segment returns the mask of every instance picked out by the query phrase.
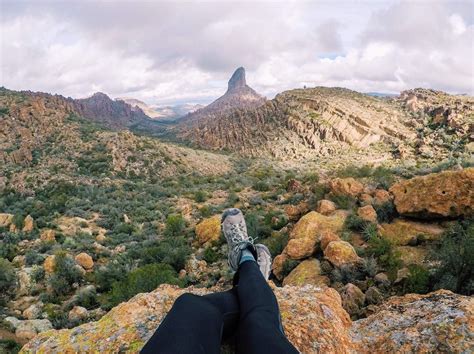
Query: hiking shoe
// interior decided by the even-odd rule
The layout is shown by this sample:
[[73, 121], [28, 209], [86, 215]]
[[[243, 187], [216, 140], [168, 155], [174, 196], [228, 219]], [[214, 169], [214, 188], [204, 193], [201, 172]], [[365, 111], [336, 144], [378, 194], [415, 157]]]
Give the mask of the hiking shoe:
[[258, 258], [256, 250], [253, 244], [255, 240], [248, 236], [246, 224], [244, 217], [240, 209], [232, 208], [224, 211], [221, 221], [221, 227], [228, 244], [228, 263], [232, 270], [237, 271], [242, 253], [243, 249], [248, 249], [253, 255], [256, 260]]
[[270, 276], [271, 270], [272, 260], [271, 255], [269, 250], [266, 245], [260, 244], [256, 244], [255, 247], [257, 254], [257, 262], [259, 266], [261, 272], [265, 279], [266, 280], [268, 280]]

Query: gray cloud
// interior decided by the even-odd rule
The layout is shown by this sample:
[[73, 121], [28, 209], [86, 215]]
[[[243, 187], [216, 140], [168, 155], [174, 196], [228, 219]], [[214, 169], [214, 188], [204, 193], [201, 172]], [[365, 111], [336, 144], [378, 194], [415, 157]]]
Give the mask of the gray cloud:
[[102, 90], [114, 96], [132, 96], [152, 102], [209, 101], [225, 91], [227, 78], [237, 66], [246, 66], [249, 83], [263, 93], [270, 96], [282, 90], [305, 85], [331, 85], [344, 86], [363, 91], [396, 91], [416, 86], [425, 86], [457, 92], [473, 92], [473, 33], [472, 2], [422, 1], [316, 2], [294, 1], [284, 2], [216, 1], [212, 2], [114, 1], [2, 1], [1, 36], [1, 84], [14, 89], [31, 89], [61, 93], [75, 97], [88, 95], [97, 90]]

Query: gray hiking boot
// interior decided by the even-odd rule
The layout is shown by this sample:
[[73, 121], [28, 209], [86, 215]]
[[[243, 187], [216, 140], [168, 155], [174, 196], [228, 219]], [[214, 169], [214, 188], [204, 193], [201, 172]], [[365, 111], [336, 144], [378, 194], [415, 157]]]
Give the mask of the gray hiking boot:
[[270, 276], [271, 270], [272, 260], [271, 255], [269, 250], [266, 245], [260, 244], [256, 244], [255, 247], [257, 254], [257, 262], [259, 266], [261, 272], [265, 279], [266, 280], [268, 280]]
[[221, 221], [221, 227], [228, 244], [228, 262], [233, 271], [237, 271], [239, 264], [242, 252], [246, 248], [254, 255], [255, 259], [259, 259], [254, 244], [254, 239], [248, 236], [246, 224], [244, 217], [240, 209], [232, 208], [224, 211]]

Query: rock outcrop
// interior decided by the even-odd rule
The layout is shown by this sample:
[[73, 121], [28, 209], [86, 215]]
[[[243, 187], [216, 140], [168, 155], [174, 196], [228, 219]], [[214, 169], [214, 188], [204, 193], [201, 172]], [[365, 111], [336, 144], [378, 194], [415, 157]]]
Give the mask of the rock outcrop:
[[[426, 295], [409, 295], [391, 298], [387, 303], [381, 305], [376, 312], [367, 318], [352, 322], [342, 306], [341, 296], [332, 288], [307, 286], [301, 287], [287, 286], [282, 288], [274, 288], [280, 307], [284, 329], [290, 341], [303, 353], [371, 353], [394, 352], [469, 352], [474, 349], [473, 334], [474, 298], [455, 294], [442, 290]], [[22, 353], [46, 352], [51, 353], [76, 352], [122, 352], [137, 353], [151, 336], [171, 307], [176, 297], [188, 291], [200, 295], [205, 294], [212, 290], [192, 288], [182, 289], [168, 285], [163, 285], [151, 293], [139, 294], [127, 302], [119, 305], [98, 321], [87, 323], [73, 329], [55, 330], [39, 334], [22, 348]]]
[[421, 218], [470, 216], [474, 215], [474, 168], [468, 168], [458, 171], [447, 171], [414, 178], [397, 183], [390, 188], [390, 192], [394, 195], [394, 201], [397, 211], [403, 215]]
[[251, 109], [255, 108], [265, 103], [266, 99], [246, 84], [245, 70], [243, 67], [239, 67], [233, 74], [228, 83], [228, 88], [225, 94], [207, 106], [188, 114], [181, 119], [181, 130], [185, 132], [188, 128], [189, 125], [206, 124], [214, 120], [217, 120], [227, 115], [236, 110]]

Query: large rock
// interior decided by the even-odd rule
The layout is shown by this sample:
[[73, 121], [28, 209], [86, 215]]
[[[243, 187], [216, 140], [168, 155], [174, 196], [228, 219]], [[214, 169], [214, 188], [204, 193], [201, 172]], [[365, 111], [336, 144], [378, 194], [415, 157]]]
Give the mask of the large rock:
[[49, 255], [45, 260], [43, 264], [43, 267], [46, 273], [52, 273], [54, 272], [55, 264], [55, 256], [53, 255]]
[[337, 195], [343, 195], [348, 196], [355, 197], [362, 193], [365, 187], [359, 182], [350, 176], [349, 178], [337, 178], [329, 181], [329, 187], [332, 194]]
[[284, 263], [288, 260], [288, 256], [285, 253], [278, 255], [273, 259], [272, 266], [272, 271], [274, 275], [275, 275], [277, 279], [282, 280], [283, 278], [283, 273]]
[[469, 168], [459, 171], [447, 171], [435, 174], [414, 178], [394, 184], [389, 190], [394, 196], [394, 202], [397, 210], [401, 215], [412, 216], [421, 218], [442, 217], [449, 217], [470, 216], [474, 214], [474, 168]]
[[342, 301], [343, 307], [350, 315], [357, 315], [360, 313], [361, 309], [364, 304], [365, 300], [365, 296], [363, 292], [355, 285], [351, 283], [349, 283], [344, 286], [340, 292], [341, 297]]
[[319, 261], [316, 259], [309, 259], [300, 263], [297, 267], [293, 269], [287, 277], [283, 280], [283, 285], [300, 286], [308, 284], [318, 286], [326, 286], [330, 283], [328, 277], [321, 275], [321, 269]]
[[329, 215], [336, 210], [336, 206], [335, 203], [329, 200], [324, 199], [317, 202], [316, 211], [324, 215]]
[[338, 241], [333, 241], [328, 244], [324, 251], [324, 255], [326, 259], [330, 261], [334, 266], [339, 267], [349, 264], [353, 264], [359, 261], [360, 259], [351, 244], [345, 241], [340, 240]]
[[352, 326], [351, 335], [359, 353], [433, 353], [437, 352], [456, 353], [468, 353], [474, 351], [474, 297], [461, 296], [445, 290], [440, 290], [426, 295], [410, 294], [400, 297], [393, 297], [379, 307], [378, 311], [367, 318], [356, 321]]
[[360, 207], [359, 207], [357, 211], [357, 215], [362, 219], [369, 222], [376, 223], [377, 223], [377, 215], [375, 209], [371, 206], [373, 205], [368, 205]]
[[56, 240], [55, 237], [56, 235], [55, 230], [49, 229], [45, 229], [41, 231], [40, 237], [41, 241], [48, 242], [53, 242]]
[[31, 215], [27, 215], [24, 220], [24, 225], [22, 231], [27, 233], [33, 231], [34, 227], [34, 221]]
[[[113, 309], [99, 321], [87, 323], [73, 329], [56, 331], [40, 334], [23, 347], [22, 353], [39, 352], [126, 352], [137, 353], [151, 336], [171, 307], [177, 297], [186, 292], [202, 295], [209, 293], [210, 289], [201, 289], [193, 288], [181, 289], [168, 285], [163, 285], [151, 293], [139, 294], [127, 302], [121, 304]], [[282, 317], [283, 326], [289, 340], [303, 353], [312, 353], [317, 351], [346, 353], [353, 349], [348, 333], [351, 323], [349, 316], [342, 308], [339, 294], [332, 288], [318, 288], [308, 285], [304, 287], [295, 287], [273, 288], [278, 300]]]
[[88, 254], [84, 252], [80, 253], [81, 254], [76, 255], [75, 260], [78, 265], [87, 270], [89, 270], [93, 268], [94, 264], [94, 262], [91, 256]]
[[290, 239], [284, 251], [284, 252], [289, 258], [298, 260], [308, 257], [314, 253], [319, 245], [320, 238], [322, 234], [328, 231], [335, 233], [340, 232], [343, 226], [346, 214], [342, 211], [336, 212], [330, 216], [325, 216], [319, 213], [312, 211], [303, 216], [295, 225], [289, 236]]
[[220, 215], [215, 215], [215, 216], [205, 219], [196, 225], [195, 231], [198, 242], [202, 245], [215, 241], [219, 240], [220, 236], [221, 228], [220, 218], [221, 219]]
[[396, 245], [401, 245], [416, 244], [418, 239], [420, 239], [431, 241], [438, 240], [444, 231], [443, 228], [436, 224], [421, 223], [403, 219], [397, 219], [390, 223], [381, 224], [379, 230], [381, 235], [389, 240]]
[[12, 214], [4, 213], [0, 213], [0, 227], [7, 227], [12, 223], [14, 215]]

